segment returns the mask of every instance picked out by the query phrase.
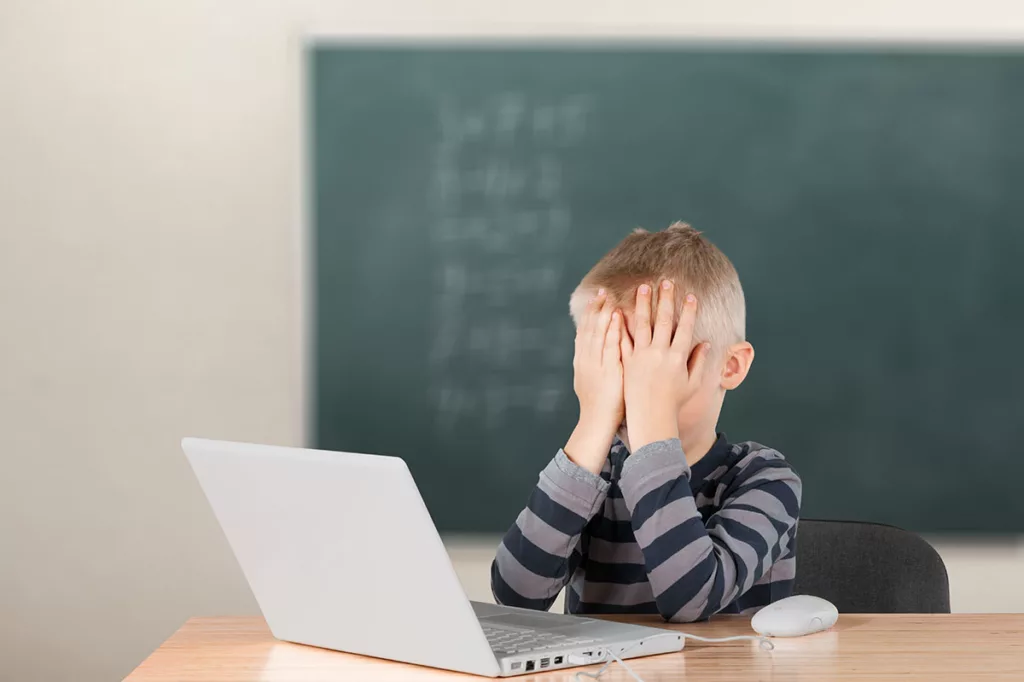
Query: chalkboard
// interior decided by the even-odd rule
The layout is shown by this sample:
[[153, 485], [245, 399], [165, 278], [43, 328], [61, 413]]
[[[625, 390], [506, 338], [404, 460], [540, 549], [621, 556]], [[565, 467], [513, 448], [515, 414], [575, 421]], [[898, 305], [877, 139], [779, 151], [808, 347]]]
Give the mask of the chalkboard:
[[568, 295], [592, 264], [636, 225], [657, 230], [680, 218], [703, 230], [737, 265], [748, 299], [748, 334], [758, 353], [747, 383], [728, 396], [719, 427], [734, 441], [757, 440], [783, 451], [804, 479], [804, 516], [882, 521], [920, 531], [1017, 532], [1024, 530], [1024, 369], [1016, 351], [1024, 332], [1024, 57], [1021, 53], [707, 46], [542, 48], [317, 44], [307, 53], [315, 314], [314, 437], [316, 447], [397, 455], [406, 458], [438, 527], [446, 531], [500, 532], [512, 523], [543, 466], [567, 438], [577, 416], [571, 370], [573, 328], [567, 309]]

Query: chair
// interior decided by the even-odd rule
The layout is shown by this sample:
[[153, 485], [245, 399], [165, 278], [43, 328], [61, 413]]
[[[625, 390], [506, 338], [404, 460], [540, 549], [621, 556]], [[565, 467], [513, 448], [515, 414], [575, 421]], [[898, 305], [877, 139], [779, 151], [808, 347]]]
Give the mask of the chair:
[[803, 519], [799, 521], [797, 536], [797, 569], [793, 593], [814, 595], [829, 600], [843, 613], [950, 613], [948, 576], [942, 559], [933, 547], [916, 534], [892, 526], [870, 523]]

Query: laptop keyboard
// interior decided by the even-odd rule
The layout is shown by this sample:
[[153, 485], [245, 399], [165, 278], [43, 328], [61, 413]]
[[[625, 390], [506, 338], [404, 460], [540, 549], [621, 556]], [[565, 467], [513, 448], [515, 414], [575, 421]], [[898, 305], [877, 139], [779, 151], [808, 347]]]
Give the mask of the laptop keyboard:
[[559, 648], [568, 648], [590, 643], [597, 640], [581, 637], [571, 637], [554, 632], [533, 630], [515, 629], [482, 624], [488, 642], [494, 652], [504, 652], [508, 654], [512, 654]]

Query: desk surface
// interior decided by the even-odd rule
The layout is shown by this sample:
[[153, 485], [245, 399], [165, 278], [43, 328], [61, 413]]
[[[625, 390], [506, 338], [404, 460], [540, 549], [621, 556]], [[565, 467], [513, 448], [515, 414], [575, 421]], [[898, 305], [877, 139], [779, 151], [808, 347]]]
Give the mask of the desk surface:
[[[713, 644], [688, 641], [683, 652], [628, 661], [645, 681], [696, 680], [703, 682], [757, 680], [918, 680], [943, 681], [1024, 679], [1024, 614], [950, 615], [842, 615], [833, 630], [797, 639], [775, 639], [775, 649], [767, 653], [748, 641]], [[423, 681], [487, 679], [279, 642], [274, 640], [260, 617], [192, 618], [132, 673], [125, 682], [335, 682], [339, 680]], [[631, 622], [669, 627], [709, 637], [751, 633], [748, 616], [720, 616], [707, 623], [672, 626], [648, 617], [623, 618]], [[576, 670], [597, 670], [595, 666], [509, 678], [513, 680], [548, 682], [573, 682]], [[619, 681], [632, 679], [616, 664], [601, 677], [601, 682]]]

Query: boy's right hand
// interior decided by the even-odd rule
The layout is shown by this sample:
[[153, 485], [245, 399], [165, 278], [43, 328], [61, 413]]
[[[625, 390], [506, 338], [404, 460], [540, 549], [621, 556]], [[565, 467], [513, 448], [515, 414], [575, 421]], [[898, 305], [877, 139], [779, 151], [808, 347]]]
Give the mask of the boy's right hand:
[[564, 449], [567, 456], [580, 467], [599, 475], [608, 455], [612, 441], [625, 415], [620, 340], [625, 332], [621, 312], [613, 309], [606, 299], [606, 293], [602, 288], [588, 306], [577, 330], [574, 360], [574, 388], [580, 404], [579, 422]]

